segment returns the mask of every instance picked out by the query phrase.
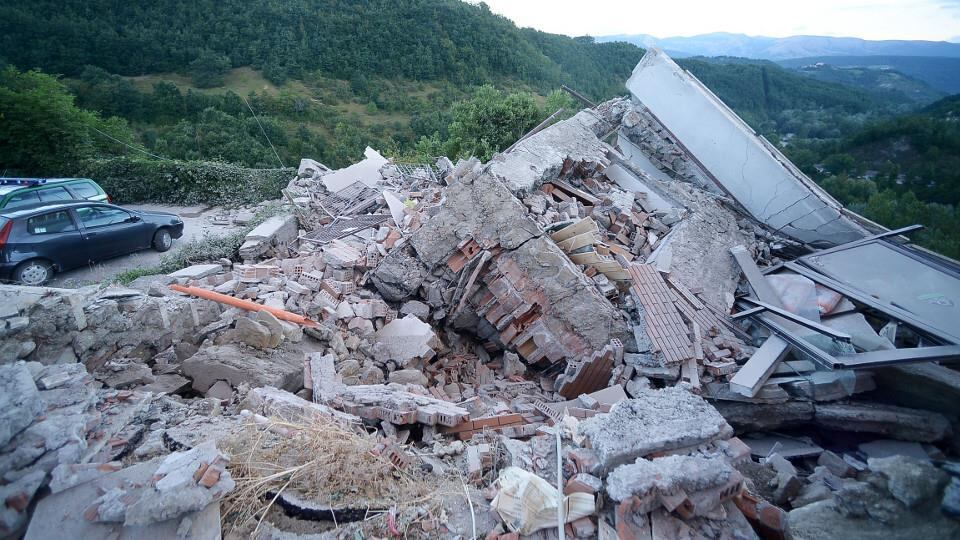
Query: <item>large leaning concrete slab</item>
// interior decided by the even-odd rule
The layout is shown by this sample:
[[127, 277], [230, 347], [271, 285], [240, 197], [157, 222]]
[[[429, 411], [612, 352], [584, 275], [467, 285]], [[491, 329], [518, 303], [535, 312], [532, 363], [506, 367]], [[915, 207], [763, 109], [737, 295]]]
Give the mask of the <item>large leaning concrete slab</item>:
[[752, 215], [769, 226], [801, 242], [827, 244], [838, 244], [866, 237], [866, 231], [842, 213], [842, 206], [800, 171], [774, 147], [759, 136], [695, 77], [681, 68], [661, 51], [651, 47], [646, 53], [627, 82], [627, 88], [683, 146], [694, 160], [705, 170], [720, 190], [730, 195]]

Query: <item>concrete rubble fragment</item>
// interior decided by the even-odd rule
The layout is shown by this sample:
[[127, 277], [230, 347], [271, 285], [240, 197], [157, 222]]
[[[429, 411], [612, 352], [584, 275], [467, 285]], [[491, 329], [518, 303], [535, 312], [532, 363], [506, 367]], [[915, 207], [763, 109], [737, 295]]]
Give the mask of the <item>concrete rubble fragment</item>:
[[609, 414], [596, 416], [581, 423], [579, 432], [586, 437], [597, 454], [603, 467], [609, 472], [615, 467], [652, 454], [680, 450], [699, 446], [717, 439], [725, 439], [733, 436], [733, 430], [720, 414], [703, 399], [681, 388], [673, 387], [643, 392], [638, 398], [625, 401], [612, 409]]

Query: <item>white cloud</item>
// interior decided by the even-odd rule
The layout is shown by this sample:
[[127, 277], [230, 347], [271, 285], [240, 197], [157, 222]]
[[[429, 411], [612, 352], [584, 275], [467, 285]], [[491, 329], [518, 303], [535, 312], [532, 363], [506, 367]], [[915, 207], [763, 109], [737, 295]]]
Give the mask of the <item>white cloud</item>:
[[798, 34], [859, 37], [866, 39], [911, 39], [942, 40], [955, 39], [960, 11], [960, 0], [877, 0], [868, 3], [861, 0], [805, 0], [801, 1], [731, 0], [725, 2], [688, 0], [653, 1], [643, 0], [485, 0], [490, 9], [513, 20], [518, 26], [532, 27], [548, 32], [572, 35], [650, 34], [659, 37], [684, 36], [715, 32], [729, 32], [778, 37]]

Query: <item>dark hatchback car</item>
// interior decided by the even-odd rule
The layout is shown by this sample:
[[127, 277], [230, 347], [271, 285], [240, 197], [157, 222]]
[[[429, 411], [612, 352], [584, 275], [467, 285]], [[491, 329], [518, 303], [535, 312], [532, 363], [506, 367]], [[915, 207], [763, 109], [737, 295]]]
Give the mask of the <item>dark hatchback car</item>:
[[111, 204], [86, 201], [64, 201], [0, 210], [0, 280], [13, 281], [28, 285], [42, 285], [56, 273], [151, 247], [161, 252], [170, 249], [173, 239], [183, 235], [183, 222], [176, 214], [128, 210]]

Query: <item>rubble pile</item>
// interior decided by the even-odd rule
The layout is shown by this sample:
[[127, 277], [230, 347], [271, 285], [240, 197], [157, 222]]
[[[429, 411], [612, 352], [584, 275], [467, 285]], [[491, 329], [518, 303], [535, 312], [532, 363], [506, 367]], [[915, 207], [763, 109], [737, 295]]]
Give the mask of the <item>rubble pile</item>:
[[[845, 530], [852, 536], [907, 538], [920, 529], [940, 538], [960, 535], [960, 467], [955, 462], [960, 374], [939, 362], [960, 359], [951, 262], [916, 250], [906, 242], [847, 211], [833, 222], [825, 217], [840, 208], [705, 93], [687, 97], [727, 120], [716, 126], [768, 168], [750, 172], [759, 192], [772, 177], [798, 198], [769, 213], [700, 139], [691, 140], [684, 118], [664, 109], [676, 105], [640, 83], [658, 69], [687, 80], [656, 52], [630, 78], [631, 99], [613, 99], [531, 134], [484, 165], [473, 159], [417, 164], [393, 162], [368, 147], [363, 160], [338, 171], [306, 158], [284, 192], [284, 210], [249, 232], [234, 257], [138, 279], [125, 288], [54, 289], [4, 286], [0, 322], [0, 485], [3, 534], [42, 538], [64, 529], [85, 537], [116, 537], [143, 531], [159, 537], [214, 538], [224, 534], [262, 538], [363, 537], [580, 538], [819, 538]], [[935, 290], [916, 285], [895, 291], [904, 274], [924, 276]], [[890, 263], [864, 269], [867, 254]]]

